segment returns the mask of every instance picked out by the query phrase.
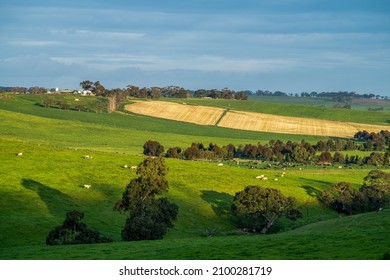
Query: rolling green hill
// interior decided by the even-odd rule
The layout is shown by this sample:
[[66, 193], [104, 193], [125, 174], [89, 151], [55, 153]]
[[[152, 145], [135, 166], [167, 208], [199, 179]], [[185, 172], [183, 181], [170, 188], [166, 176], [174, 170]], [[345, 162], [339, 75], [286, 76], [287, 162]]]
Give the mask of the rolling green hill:
[[[85, 112], [40, 107], [43, 96], [13, 96], [13, 99], [0, 99], [0, 227], [0, 259], [313, 259], [376, 259], [381, 257], [389, 247], [389, 227], [390, 212], [373, 213], [350, 217], [342, 217], [318, 203], [316, 196], [320, 191], [341, 180], [350, 182], [358, 188], [369, 171], [369, 167], [348, 169], [309, 167], [288, 169], [286, 176], [282, 179], [278, 170], [258, 170], [236, 165], [218, 166], [217, 162], [172, 160], [166, 159], [169, 170], [168, 179], [170, 187], [168, 198], [179, 205], [179, 215], [174, 228], [169, 231], [165, 239], [160, 241], [120, 242], [120, 235], [126, 216], [112, 210], [115, 202], [121, 195], [127, 183], [136, 176], [135, 172], [121, 167], [125, 165], [136, 165], [143, 160], [142, 145], [146, 140], [153, 139], [162, 143], [166, 148], [175, 146], [186, 147], [195, 142], [226, 144], [254, 143], [276, 139], [300, 141], [302, 136], [244, 132], [210, 126], [201, 126], [132, 115]], [[294, 222], [280, 220], [277, 226], [283, 226], [285, 232], [263, 236], [245, 234], [235, 228], [228, 214], [234, 194], [248, 185], [261, 184], [253, 177], [263, 173], [271, 179], [261, 185], [280, 189], [285, 195], [296, 197], [304, 218]], [[85, 213], [85, 223], [90, 227], [115, 240], [113, 244], [49, 247], [44, 244], [48, 232], [63, 221], [67, 210], [78, 209]], [[92, 188], [88, 190], [83, 188], [83, 184], [91, 184]], [[316, 141], [318, 137], [305, 137], [305, 140]], [[88, 102], [93, 105], [99, 99], [91, 98]], [[91, 160], [84, 159], [85, 155], [93, 156]], [[205, 238], [211, 232], [213, 238]], [[15, 156], [22, 152], [24, 156]]]
[[230, 259], [235, 260], [248, 259], [259, 260], [263, 259], [304, 260], [362, 260], [369, 260], [382, 259], [384, 255], [389, 252], [390, 244], [388, 240], [390, 224], [390, 211], [386, 211], [379, 213], [362, 214], [350, 217], [338, 218], [312, 224], [289, 232], [267, 235], [251, 235], [216, 237], [179, 238], [162, 240], [104, 244], [59, 246], [50, 247], [40, 246], [11, 247], [0, 256], [7, 259], [75, 259], [154, 260], [167, 259], [171, 260], [218, 259], [226, 260]]

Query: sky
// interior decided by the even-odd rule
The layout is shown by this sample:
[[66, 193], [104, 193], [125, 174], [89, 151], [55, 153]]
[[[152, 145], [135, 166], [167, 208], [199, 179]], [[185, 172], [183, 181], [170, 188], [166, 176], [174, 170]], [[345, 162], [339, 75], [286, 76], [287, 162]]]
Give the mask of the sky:
[[0, 0], [0, 86], [38, 86], [77, 89], [82, 80], [100, 81], [106, 88], [121, 88], [131, 85], [143, 87], [176, 85], [190, 89], [221, 89], [225, 87], [235, 90], [280, 90], [289, 93], [332, 91], [344, 90], [390, 96], [390, 1], [386, 0], [220, 0], [162, 1], [104, 0]]

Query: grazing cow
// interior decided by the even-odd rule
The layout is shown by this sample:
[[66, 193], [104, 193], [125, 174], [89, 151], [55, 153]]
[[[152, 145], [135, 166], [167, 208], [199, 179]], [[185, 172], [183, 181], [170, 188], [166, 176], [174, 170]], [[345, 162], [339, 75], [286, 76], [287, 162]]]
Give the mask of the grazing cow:
[[274, 181], [278, 181], [278, 178], [275, 178]]
[[263, 177], [262, 180], [266, 180], [265, 181], [269, 179], [267, 177]]
[[88, 159], [92, 159], [92, 156], [86, 155], [85, 154], [84, 159], [90, 160]]
[[224, 164], [223, 163], [219, 163], [218, 166], [223, 166]]
[[255, 177], [256, 179], [260, 179], [264, 178], [264, 175], [260, 175]]
[[132, 171], [133, 170], [137, 170], [138, 168], [138, 166], [131, 166]]
[[82, 186], [86, 189], [90, 189], [91, 187], [91, 185], [85, 184]]
[[23, 156], [23, 153], [21, 152], [16, 155], [18, 156]]

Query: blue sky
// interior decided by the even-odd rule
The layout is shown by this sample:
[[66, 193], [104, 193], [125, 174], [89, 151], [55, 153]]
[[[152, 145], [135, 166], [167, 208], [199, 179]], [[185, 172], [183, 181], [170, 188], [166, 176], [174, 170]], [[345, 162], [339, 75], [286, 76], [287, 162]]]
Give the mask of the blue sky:
[[82, 80], [98, 80], [108, 88], [121, 87], [131, 84], [141, 86], [158, 86], [177, 85], [192, 89], [228, 87], [237, 90], [280, 90], [288, 92], [345, 90], [390, 96], [390, 0], [329, 0], [325, 1], [305, 0], [252, 0], [132, 1], [116, 0], [106, 1], [0, 0], [0, 85], [7, 86], [11, 85], [77, 88]]

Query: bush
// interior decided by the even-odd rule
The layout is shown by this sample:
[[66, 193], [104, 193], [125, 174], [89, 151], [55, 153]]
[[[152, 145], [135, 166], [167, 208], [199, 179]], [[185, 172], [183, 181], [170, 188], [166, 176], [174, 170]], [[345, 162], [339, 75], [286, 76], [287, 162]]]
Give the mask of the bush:
[[66, 218], [62, 225], [56, 227], [51, 231], [49, 233], [46, 239], [46, 245], [61, 245], [82, 244], [103, 243], [112, 242], [111, 238], [105, 237], [101, 237], [99, 231], [92, 230], [87, 228], [86, 224], [82, 223], [81, 221], [84, 217], [84, 213], [76, 210], [66, 212]]

